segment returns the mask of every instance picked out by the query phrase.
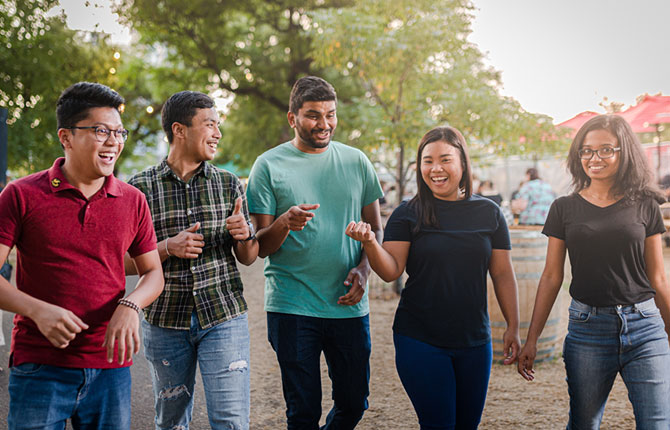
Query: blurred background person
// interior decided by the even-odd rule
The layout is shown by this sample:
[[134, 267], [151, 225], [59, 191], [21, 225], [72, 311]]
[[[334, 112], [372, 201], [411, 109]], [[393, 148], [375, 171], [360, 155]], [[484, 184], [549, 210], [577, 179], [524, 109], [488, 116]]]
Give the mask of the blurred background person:
[[519, 190], [518, 194], [512, 202], [512, 211], [519, 214], [519, 224], [524, 225], [543, 225], [546, 219], [550, 207], [556, 196], [550, 185], [540, 179], [537, 168], [529, 168], [526, 172], [526, 180]]
[[501, 206], [503, 198], [499, 191], [495, 189], [494, 183], [490, 180], [485, 180], [480, 183], [476, 194], [489, 199], [495, 202], [499, 206]]

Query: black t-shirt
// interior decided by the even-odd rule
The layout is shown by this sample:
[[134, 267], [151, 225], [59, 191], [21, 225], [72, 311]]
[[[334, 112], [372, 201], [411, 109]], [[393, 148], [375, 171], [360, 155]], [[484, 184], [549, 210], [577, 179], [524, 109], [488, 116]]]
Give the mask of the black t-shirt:
[[579, 301], [592, 306], [609, 306], [639, 303], [653, 297], [655, 293], [647, 277], [644, 256], [644, 244], [646, 237], [665, 232], [659, 205], [651, 198], [645, 198], [628, 204], [623, 200], [603, 208], [593, 205], [577, 193], [557, 199], [551, 206], [543, 231], [545, 235], [564, 240], [567, 248], [572, 269], [571, 296]]
[[487, 307], [487, 273], [492, 249], [510, 249], [510, 237], [504, 217], [499, 207], [489, 199], [474, 195], [468, 199], [459, 201], [447, 201], [435, 199], [436, 213], [441, 228], [424, 227], [417, 233], [412, 232], [418, 221], [415, 210], [405, 201], [393, 212], [385, 228], [384, 241], [396, 241], [411, 242], [406, 268], [408, 280], [402, 292], [393, 327], [394, 332], [438, 347], [459, 348], [478, 346], [490, 342], [490, 328]]

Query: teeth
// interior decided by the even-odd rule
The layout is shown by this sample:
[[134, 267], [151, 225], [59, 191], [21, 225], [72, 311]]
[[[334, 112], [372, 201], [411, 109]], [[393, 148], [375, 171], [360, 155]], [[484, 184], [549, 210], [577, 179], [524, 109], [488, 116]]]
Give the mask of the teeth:
[[449, 178], [447, 177], [433, 177], [430, 179], [434, 182], [443, 182], [447, 180]]

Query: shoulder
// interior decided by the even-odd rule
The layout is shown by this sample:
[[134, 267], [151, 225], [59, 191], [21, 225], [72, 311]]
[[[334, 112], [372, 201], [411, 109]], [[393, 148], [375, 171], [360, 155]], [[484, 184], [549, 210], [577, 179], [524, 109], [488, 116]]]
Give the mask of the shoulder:
[[142, 171], [135, 174], [128, 179], [128, 184], [136, 187], [148, 184], [154, 182], [158, 180], [158, 175], [161, 164], [157, 165], [151, 166]]
[[330, 145], [333, 150], [338, 153], [342, 155], [352, 159], [356, 159], [362, 161], [369, 161], [367, 155], [363, 151], [359, 149], [343, 143], [336, 141], [331, 141]]
[[472, 194], [470, 198], [464, 201], [465, 203], [482, 208], [484, 208], [498, 212], [500, 208], [494, 201], [489, 198], [481, 196], [477, 194]]
[[208, 167], [211, 173], [211, 177], [221, 182], [230, 183], [238, 183], [239, 179], [236, 175], [231, 172], [213, 165], [208, 163]]
[[45, 192], [49, 190], [49, 171], [47, 170], [34, 173], [12, 181], [6, 185], [2, 193], [30, 194]]
[[264, 152], [256, 158], [256, 163], [271, 160], [278, 157], [284, 157], [292, 153], [291, 149], [292, 145], [290, 141], [289, 142], [285, 142], [278, 145]]

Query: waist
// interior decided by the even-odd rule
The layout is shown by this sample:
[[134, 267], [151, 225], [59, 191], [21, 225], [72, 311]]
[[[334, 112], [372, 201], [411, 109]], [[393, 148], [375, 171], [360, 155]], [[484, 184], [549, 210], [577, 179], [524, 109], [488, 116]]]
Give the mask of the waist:
[[583, 312], [589, 312], [592, 314], [617, 314], [622, 313], [624, 314], [635, 313], [639, 311], [646, 312], [655, 310], [657, 307], [654, 298], [649, 299], [638, 303], [630, 304], [622, 304], [607, 306], [592, 306], [581, 302], [575, 299], [572, 300], [570, 308], [576, 310]]

